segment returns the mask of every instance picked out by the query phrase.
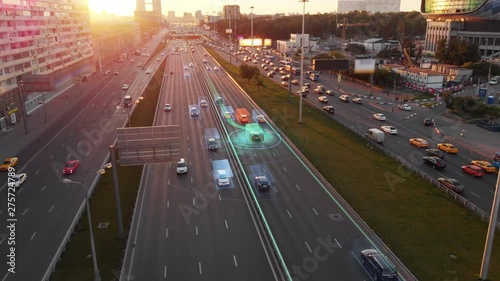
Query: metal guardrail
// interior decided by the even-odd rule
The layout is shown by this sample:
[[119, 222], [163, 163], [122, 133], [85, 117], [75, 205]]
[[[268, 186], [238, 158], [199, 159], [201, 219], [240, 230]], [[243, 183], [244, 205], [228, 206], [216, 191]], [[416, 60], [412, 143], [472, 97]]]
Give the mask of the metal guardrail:
[[[426, 174], [398, 155], [392, 152], [386, 148], [366, 138], [363, 132], [360, 132], [356, 130], [350, 125], [333, 115], [323, 112], [328, 116], [347, 129], [360, 137], [367, 140], [373, 144], [371, 147], [398, 161], [405, 167], [414, 173], [420, 176], [443, 191], [451, 197], [457, 202], [471, 211], [475, 214], [479, 216], [483, 221], [489, 222], [490, 215], [486, 213], [463, 197], [456, 193], [450, 190], [441, 184], [436, 180]], [[319, 106], [306, 99], [302, 99], [313, 107], [319, 110], [323, 111], [322, 107]], [[500, 222], [496, 221], [496, 228], [500, 231]]]

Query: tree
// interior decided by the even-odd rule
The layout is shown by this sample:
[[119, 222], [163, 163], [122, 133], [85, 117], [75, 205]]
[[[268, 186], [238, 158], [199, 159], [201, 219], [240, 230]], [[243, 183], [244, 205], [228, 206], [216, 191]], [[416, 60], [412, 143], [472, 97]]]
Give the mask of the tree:
[[259, 93], [261, 85], [263, 87], [265, 87], [264, 83], [260, 74], [256, 74], [258, 75], [255, 75], [253, 79], [254, 79], [257, 87], [258, 93]]
[[239, 73], [242, 78], [248, 80], [248, 83], [250, 83], [250, 79], [251, 79], [260, 72], [256, 66], [250, 66], [246, 64], [241, 64], [239, 69]]
[[463, 40], [455, 39], [449, 42], [445, 39], [443, 39], [438, 42], [437, 48], [435, 54], [437, 59], [442, 63], [451, 64], [460, 66], [467, 62], [476, 62], [480, 60], [479, 50], [477, 45], [468, 42]]

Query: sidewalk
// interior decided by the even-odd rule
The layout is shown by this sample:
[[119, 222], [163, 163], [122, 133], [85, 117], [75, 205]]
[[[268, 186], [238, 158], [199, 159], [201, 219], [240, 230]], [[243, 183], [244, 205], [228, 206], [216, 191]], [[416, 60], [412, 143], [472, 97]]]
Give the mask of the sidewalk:
[[[45, 108], [43, 105], [43, 98], [41, 102], [42, 104], [29, 112], [26, 120], [28, 133], [26, 135], [22, 119], [13, 125], [9, 125], [8, 131], [4, 132], [0, 132], [0, 160], [8, 157], [17, 156], [23, 149], [38, 138], [44, 130], [48, 129], [52, 124], [56, 120], [66, 111], [95, 88], [104, 80], [104, 76], [102, 77], [90, 75], [87, 82], [82, 82], [71, 87], [64, 87], [58, 92], [49, 96], [47, 94]], [[42, 141], [49, 141], [47, 140], [39, 140]]]

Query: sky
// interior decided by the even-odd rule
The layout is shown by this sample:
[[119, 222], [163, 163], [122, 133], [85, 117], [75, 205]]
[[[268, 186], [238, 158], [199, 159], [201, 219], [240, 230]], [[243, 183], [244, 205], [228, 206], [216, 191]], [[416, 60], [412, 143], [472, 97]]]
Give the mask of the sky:
[[[162, 12], [166, 15], [168, 11], [175, 11], [176, 16], [182, 17], [185, 11], [194, 15], [196, 10], [201, 10], [203, 15], [214, 15], [214, 12], [222, 11], [223, 5], [239, 5], [241, 14], [249, 14], [251, 11], [250, 7], [254, 6], [254, 13], [257, 15], [261, 14], [290, 13], [302, 14], [304, 4], [298, 0], [276, 0], [272, 1], [266, 0], [216, 0], [212, 1], [202, 0], [189, 0], [185, 1], [173, 0], [162, 0]], [[108, 13], [123, 16], [133, 16], [136, 0], [88, 0], [90, 8], [96, 12], [106, 11]], [[305, 13], [314, 14], [319, 13], [336, 12], [337, 0], [309, 0], [305, 4]], [[419, 11], [421, 1], [411, 0], [401, 0], [401, 11]], [[152, 0], [146, 0], [147, 3]]]

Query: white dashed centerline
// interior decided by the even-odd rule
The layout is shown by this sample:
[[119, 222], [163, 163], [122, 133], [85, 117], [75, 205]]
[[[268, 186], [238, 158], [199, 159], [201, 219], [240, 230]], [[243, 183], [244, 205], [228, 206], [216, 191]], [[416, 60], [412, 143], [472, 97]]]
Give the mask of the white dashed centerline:
[[195, 231], [197, 236], [199, 235], [198, 229], [196, 225], [195, 227]]
[[40, 190], [43, 191], [45, 191], [43, 190], [47, 187], [46, 186], [42, 186], [44, 187]]
[[477, 194], [473, 192], [470, 192], [470, 193], [478, 198], [479, 198], [481, 197]]
[[36, 232], [34, 232], [30, 239], [31, 240], [33, 240], [34, 236], [35, 238]]
[[319, 215], [317, 211], [316, 212], [315, 208], [312, 208], [312, 209], [317, 216]]
[[287, 171], [287, 170], [284, 166], [283, 169], [286, 173]]
[[49, 210], [48, 212], [50, 213], [54, 207], [54, 205], [52, 205]]
[[164, 266], [164, 275], [163, 273], [164, 278], [166, 278], [167, 272], [167, 266]]
[[195, 198], [193, 198], [193, 206], [195, 206]]
[[225, 222], [226, 229], [228, 229], [228, 224], [226, 219]]
[[165, 233], [166, 238], [168, 238], [169, 233], [168, 232], [168, 228], [166, 228]]
[[199, 274], [202, 275], [202, 269], [201, 262], [199, 262]]
[[169, 208], [169, 201], [167, 201], [167, 208]]
[[338, 242], [336, 238], [334, 239], [337, 244], [338, 244], [339, 248], [342, 248], [339, 242]]
[[26, 212], [27, 212], [29, 208], [26, 208], [24, 212], [23, 211], [22, 216], [24, 216]]
[[297, 184], [296, 187], [299, 191], [301, 190], [299, 186]]
[[233, 255], [233, 259], [234, 261], [235, 267], [238, 267], [237, 260], [236, 261], [236, 257], [237, 256]]
[[219, 201], [221, 201], [221, 197], [219, 193], [218, 195]]
[[292, 216], [289, 211], [288, 209], [287, 212], [290, 218], [292, 218]]
[[305, 243], [305, 244], [310, 252], [312, 253], [312, 251], [310, 247], [307, 242], [306, 240]]

